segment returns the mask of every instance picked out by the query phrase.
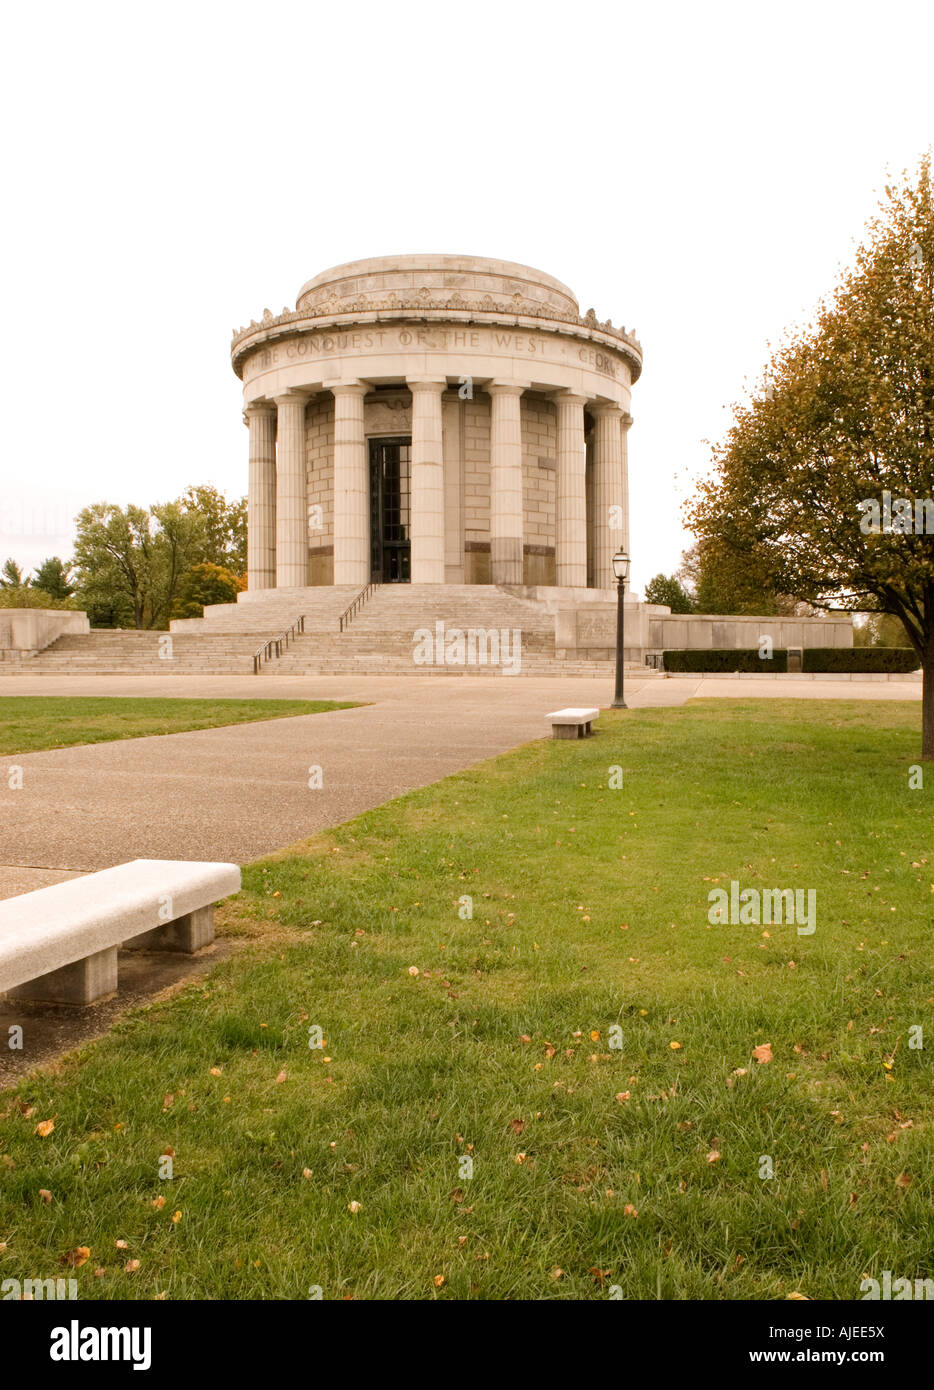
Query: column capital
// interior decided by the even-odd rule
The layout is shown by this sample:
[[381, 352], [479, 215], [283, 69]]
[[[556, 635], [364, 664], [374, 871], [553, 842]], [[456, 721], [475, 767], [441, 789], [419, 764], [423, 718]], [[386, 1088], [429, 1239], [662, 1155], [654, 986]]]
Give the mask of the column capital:
[[623, 430], [628, 431], [631, 427], [633, 423], [633, 417], [629, 413], [624, 411], [622, 414], [621, 422]]
[[597, 401], [592, 403], [589, 408], [591, 414], [598, 418], [621, 419], [624, 413], [622, 407], [612, 402], [601, 402]]
[[434, 391], [440, 393], [447, 389], [447, 378], [417, 377], [406, 377], [406, 385], [411, 391], [419, 390]]
[[272, 398], [277, 408], [288, 405], [305, 406], [312, 395], [311, 391], [293, 390], [287, 390]]
[[509, 380], [493, 379], [482, 389], [491, 395], [511, 395], [520, 396], [531, 387], [531, 382], [517, 382]]
[[353, 395], [365, 396], [371, 389], [369, 384], [359, 379], [347, 378], [348, 379], [331, 380], [323, 383], [325, 389], [331, 391], [336, 397], [338, 393], [346, 396]]
[[586, 406], [590, 404], [591, 398], [574, 392], [567, 388], [559, 389], [550, 394], [556, 404], [564, 404], [572, 406]]
[[250, 418], [262, 418], [274, 416], [276, 412], [275, 406], [272, 402], [263, 400], [253, 402], [245, 406], [242, 413], [244, 424], [249, 424]]

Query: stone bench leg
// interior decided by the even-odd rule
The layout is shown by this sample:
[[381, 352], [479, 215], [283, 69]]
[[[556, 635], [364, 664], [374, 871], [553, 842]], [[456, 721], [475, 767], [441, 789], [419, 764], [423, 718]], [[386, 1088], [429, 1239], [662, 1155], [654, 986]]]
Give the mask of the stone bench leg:
[[84, 959], [48, 973], [32, 981], [8, 991], [8, 997], [26, 1001], [86, 1005], [113, 994], [117, 988], [117, 947], [107, 948]]
[[133, 950], [171, 951], [192, 954], [211, 943], [215, 939], [214, 922], [214, 905], [210, 904], [125, 942], [124, 949]]
[[557, 725], [553, 725], [553, 737], [560, 739], [577, 739], [590, 735], [591, 731], [591, 723], [584, 725], [575, 724]]

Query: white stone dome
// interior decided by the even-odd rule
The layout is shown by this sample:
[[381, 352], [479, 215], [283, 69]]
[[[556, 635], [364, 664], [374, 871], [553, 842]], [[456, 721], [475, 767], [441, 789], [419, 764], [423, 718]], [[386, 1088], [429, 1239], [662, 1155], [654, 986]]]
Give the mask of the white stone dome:
[[330, 302], [351, 300], [361, 304], [385, 300], [388, 295], [395, 294], [409, 302], [423, 289], [434, 295], [441, 291], [510, 299], [515, 296], [553, 309], [562, 314], [578, 315], [579, 307], [573, 292], [559, 280], [531, 267], [503, 260], [461, 255], [424, 254], [372, 258], [345, 263], [322, 272], [304, 284], [299, 292], [296, 308], [306, 310], [326, 309]]

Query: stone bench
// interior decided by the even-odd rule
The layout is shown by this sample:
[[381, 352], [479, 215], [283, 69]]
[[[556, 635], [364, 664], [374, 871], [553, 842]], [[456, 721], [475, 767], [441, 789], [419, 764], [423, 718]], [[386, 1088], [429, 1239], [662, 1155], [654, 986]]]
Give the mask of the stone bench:
[[214, 902], [241, 890], [240, 867], [226, 863], [138, 859], [106, 870], [0, 901], [0, 993], [25, 1000], [85, 1005], [114, 992], [117, 986], [117, 950], [124, 945], [131, 949], [178, 951], [192, 953], [214, 940]]
[[551, 722], [553, 738], [571, 739], [590, 736], [592, 732], [592, 723], [599, 713], [598, 708], [566, 708], [546, 715], [546, 719]]

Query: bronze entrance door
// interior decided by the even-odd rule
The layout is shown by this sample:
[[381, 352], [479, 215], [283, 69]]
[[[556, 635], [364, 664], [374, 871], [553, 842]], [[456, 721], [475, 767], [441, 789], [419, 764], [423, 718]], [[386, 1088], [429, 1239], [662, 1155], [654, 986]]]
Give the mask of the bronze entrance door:
[[380, 582], [410, 582], [410, 505], [411, 439], [395, 437], [388, 439], [371, 439], [369, 447], [370, 461], [370, 503], [371, 579]]

